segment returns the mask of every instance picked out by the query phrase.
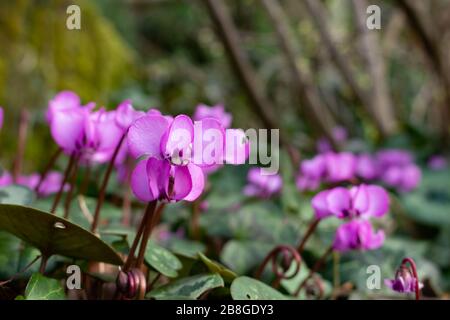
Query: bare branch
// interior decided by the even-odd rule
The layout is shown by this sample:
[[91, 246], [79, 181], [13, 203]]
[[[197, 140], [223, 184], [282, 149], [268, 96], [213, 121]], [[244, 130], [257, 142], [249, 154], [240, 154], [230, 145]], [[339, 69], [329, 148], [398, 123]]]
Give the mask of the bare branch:
[[371, 79], [371, 95], [370, 99], [375, 116], [381, 125], [381, 134], [385, 136], [394, 133], [397, 128], [395, 117], [392, 107], [391, 99], [386, 81], [385, 68], [383, 57], [378, 41], [379, 40], [375, 32], [368, 29], [366, 25], [366, 9], [368, 5], [366, 0], [352, 0], [358, 32], [361, 43], [361, 51], [367, 65], [369, 74]]
[[329, 140], [335, 143], [334, 139], [331, 133], [331, 129], [334, 125], [334, 120], [331, 114], [321, 100], [320, 94], [316, 88], [311, 83], [306, 74], [303, 73], [296, 62], [296, 55], [289, 26], [286, 21], [288, 21], [278, 1], [266, 0], [261, 0], [275, 29], [280, 46], [284, 54], [296, 86], [298, 90], [299, 97], [305, 108], [306, 113], [313, 121], [314, 125], [318, 126], [322, 133], [326, 135]]

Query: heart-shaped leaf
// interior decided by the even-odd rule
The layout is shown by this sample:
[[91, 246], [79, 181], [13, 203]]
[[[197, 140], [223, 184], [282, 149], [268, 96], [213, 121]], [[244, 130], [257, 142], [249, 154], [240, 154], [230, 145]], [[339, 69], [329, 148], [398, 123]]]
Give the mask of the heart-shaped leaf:
[[65, 295], [64, 290], [59, 281], [57, 280], [48, 278], [39, 273], [34, 273], [30, 279], [25, 290], [25, 294], [24, 298], [27, 300], [65, 300]]
[[181, 256], [189, 258], [197, 259], [197, 253], [206, 251], [206, 248], [204, 244], [200, 242], [183, 239], [174, 238], [173, 237], [168, 244], [168, 248], [174, 253]]
[[192, 277], [182, 278], [177, 280], [153, 290], [147, 294], [147, 298], [148, 297], [159, 299], [171, 299], [175, 297], [177, 298], [196, 299], [204, 293], [209, 290], [220, 287], [224, 287], [224, 282], [222, 278], [219, 274], [199, 274], [201, 275], [190, 276]]
[[0, 189], [0, 203], [7, 204], [28, 205], [32, 203], [34, 199], [34, 195], [33, 191], [23, 186], [17, 185], [10, 185]]
[[158, 245], [152, 241], [150, 241], [146, 249], [145, 256], [145, 260], [148, 264], [159, 272], [163, 275], [173, 278], [178, 276], [178, 272], [182, 267], [180, 260], [173, 254], [168, 250]]
[[12, 234], [40, 250], [43, 255], [49, 256], [57, 254], [69, 257], [108, 263], [118, 265], [122, 264], [122, 260], [118, 254], [107, 244], [92, 233], [64, 219], [48, 213], [32, 208], [15, 205], [0, 204], [0, 229], [8, 232]]
[[198, 255], [200, 259], [206, 266], [211, 272], [220, 274], [224, 280], [231, 282], [237, 277], [237, 274], [231, 270], [219, 263], [210, 259], [203, 254], [202, 253], [198, 253]]
[[449, 207], [450, 203], [450, 170], [432, 171], [424, 170], [420, 187], [416, 190], [403, 196], [402, 200], [405, 206], [406, 212], [412, 218], [425, 224], [440, 227], [445, 226], [450, 226], [450, 211]]
[[231, 295], [234, 300], [285, 300], [288, 298], [276, 290], [262, 282], [252, 278], [244, 276], [235, 279], [231, 286]]

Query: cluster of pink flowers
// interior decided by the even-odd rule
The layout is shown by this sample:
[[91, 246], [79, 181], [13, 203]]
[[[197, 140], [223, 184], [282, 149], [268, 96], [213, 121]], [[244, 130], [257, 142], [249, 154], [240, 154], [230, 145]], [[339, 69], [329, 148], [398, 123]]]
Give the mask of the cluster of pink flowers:
[[382, 150], [373, 155], [368, 153], [356, 154], [349, 152], [336, 153], [331, 151], [315, 156], [314, 158], [302, 161], [296, 181], [297, 187], [302, 191], [313, 191], [318, 190], [322, 183], [333, 184], [344, 182], [349, 182], [362, 180], [366, 182], [378, 181], [401, 192], [407, 192], [412, 190], [417, 187], [421, 179], [421, 170], [413, 161], [412, 155], [408, 151], [393, 149]]
[[245, 187], [243, 191], [245, 195], [252, 197], [265, 198], [269, 198], [274, 195], [278, 194], [282, 190], [283, 182], [281, 176], [277, 174], [273, 174], [265, 173], [263, 168], [251, 168], [248, 173], [247, 177], [248, 183]]
[[366, 185], [362, 184], [350, 188], [338, 187], [318, 193], [312, 200], [312, 205], [317, 219], [322, 219], [332, 216], [342, 219], [349, 220], [338, 227], [335, 236], [333, 246], [335, 250], [343, 252], [351, 250], [367, 250], [376, 249], [383, 245], [385, 235], [382, 230], [375, 232], [368, 218], [378, 218], [383, 216], [388, 212], [390, 200], [388, 194], [382, 187], [374, 185]]
[[[41, 179], [41, 175], [37, 173], [34, 173], [30, 175], [20, 175], [15, 182], [10, 172], [4, 171], [0, 177], [0, 187], [4, 187], [15, 184], [27, 187], [34, 190], [38, 185]], [[51, 171], [46, 174], [46, 176], [40, 184], [39, 189], [37, 192], [40, 196], [48, 196], [58, 192], [61, 185], [63, 181], [63, 175], [59, 172], [55, 171]], [[63, 187], [66, 192], [69, 188], [69, 185], [67, 184]]]

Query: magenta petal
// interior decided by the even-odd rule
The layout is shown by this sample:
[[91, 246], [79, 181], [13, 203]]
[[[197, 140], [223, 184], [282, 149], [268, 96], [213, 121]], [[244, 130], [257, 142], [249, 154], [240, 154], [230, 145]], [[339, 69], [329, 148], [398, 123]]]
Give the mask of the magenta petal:
[[327, 197], [329, 193], [330, 192], [326, 190], [319, 193], [315, 196], [312, 198], [311, 203], [315, 213], [315, 215], [317, 219], [321, 219], [329, 216], [333, 214], [328, 208], [327, 199]]
[[132, 173], [131, 178], [131, 188], [135, 196], [140, 200], [144, 202], [155, 200], [158, 197], [152, 193], [150, 189], [148, 176], [147, 175], [147, 160], [141, 160], [137, 165]]
[[81, 103], [80, 99], [77, 94], [71, 91], [62, 91], [55, 96], [49, 103], [48, 108], [46, 115], [46, 119], [49, 124], [52, 120], [55, 112], [60, 111], [64, 109], [68, 109], [80, 107], [80, 103]]
[[362, 185], [353, 187], [349, 190], [352, 196], [352, 208], [356, 210], [358, 214], [364, 213], [367, 209], [369, 205], [369, 197], [367, 188], [363, 183]]
[[169, 128], [163, 137], [160, 145], [162, 154], [166, 157], [183, 157], [183, 154], [180, 154], [180, 151], [186, 152], [191, 145], [194, 135], [194, 127], [192, 121], [188, 116], [184, 115], [177, 115], [174, 119], [170, 125]]
[[220, 165], [224, 163], [225, 137], [225, 131], [219, 121], [213, 118], [204, 118], [203, 120], [195, 122], [194, 129], [193, 161], [195, 164], [205, 168], [208, 167]]
[[226, 163], [236, 165], [244, 164], [249, 155], [250, 151], [250, 144], [245, 133], [242, 129], [226, 129], [225, 148], [225, 159]]
[[173, 166], [173, 173], [174, 183], [173, 192], [169, 199], [177, 201], [184, 199], [192, 191], [193, 185], [191, 174], [187, 166]]
[[205, 179], [203, 171], [201, 168], [193, 164], [188, 164], [187, 167], [189, 171], [192, 182], [192, 186], [191, 190], [188, 195], [184, 197], [184, 200], [189, 201], [195, 201], [202, 193], [204, 189]]
[[326, 198], [329, 210], [338, 217], [345, 217], [350, 209], [351, 201], [350, 192], [345, 188], [341, 187], [337, 187], [329, 191], [329, 192]]
[[58, 111], [53, 114], [51, 126], [51, 133], [53, 138], [57, 144], [67, 152], [73, 152], [77, 147], [77, 143], [82, 139], [84, 132], [85, 121], [88, 115], [85, 109], [71, 109], [70, 110]]
[[162, 160], [155, 158], [150, 158], [147, 162], [147, 174], [149, 185], [150, 190], [153, 195], [155, 195], [155, 198], [160, 198], [164, 196], [167, 197], [167, 192], [169, 184], [171, 166], [168, 160]]
[[160, 157], [160, 145], [162, 136], [164, 135], [169, 126], [169, 123], [165, 117], [157, 114], [153, 114], [144, 116], [138, 119], [130, 126], [128, 134], [128, 143], [131, 154], [137, 158], [144, 155], [147, 155], [151, 157]]
[[387, 213], [389, 207], [390, 199], [388, 194], [385, 189], [379, 186], [372, 185], [367, 186], [368, 200], [368, 206], [364, 213], [364, 214], [369, 215], [376, 217], [380, 217]]

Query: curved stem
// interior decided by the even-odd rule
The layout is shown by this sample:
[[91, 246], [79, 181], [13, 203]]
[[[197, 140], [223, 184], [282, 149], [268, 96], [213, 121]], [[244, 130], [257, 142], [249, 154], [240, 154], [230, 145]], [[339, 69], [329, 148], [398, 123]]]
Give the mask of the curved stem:
[[115, 161], [120, 150], [122, 144], [125, 139], [126, 135], [126, 133], [124, 133], [121, 138], [116, 147], [113, 154], [104, 177], [99, 193], [97, 204], [95, 209], [93, 222], [91, 226], [91, 231], [94, 232], [96, 231], [100, 214], [100, 211], [103, 204], [105, 198], [106, 188], [111, 174], [114, 166]]
[[402, 266], [408, 263], [409, 263], [410, 266], [412, 270], [414, 278], [415, 278], [415, 298], [416, 300], [420, 300], [420, 296], [419, 279], [418, 277], [416, 265], [413, 259], [408, 257], [403, 259], [401, 264]]
[[331, 245], [324, 254], [320, 258], [316, 263], [312, 269], [310, 271], [308, 275], [301, 283], [297, 289], [294, 293], [294, 296], [298, 296], [301, 290], [307, 282], [322, 266], [326, 259], [333, 250], [333, 248]]
[[[291, 279], [299, 272], [301, 264], [301, 257], [298, 253], [293, 247], [286, 245], [281, 245], [274, 248], [265, 258], [255, 273], [254, 277], [259, 280], [265, 268], [270, 261], [272, 262], [272, 271], [276, 276], [276, 277], [273, 283], [274, 286], [278, 286], [280, 281], [283, 279]], [[280, 271], [277, 265], [277, 258], [279, 254], [283, 254], [288, 266], [284, 271]], [[296, 267], [294, 271], [291, 275], [287, 275], [286, 273], [294, 259], [296, 263]], [[286, 256], [286, 254], [290, 254], [290, 257]]]
[[65, 170], [64, 175], [63, 181], [62, 181], [58, 192], [54, 200], [52, 207], [50, 211], [53, 215], [55, 212], [61, 198], [64, 188], [65, 184], [66, 184], [71, 171], [74, 165], [75, 159], [75, 151], [70, 157], [69, 162]]

